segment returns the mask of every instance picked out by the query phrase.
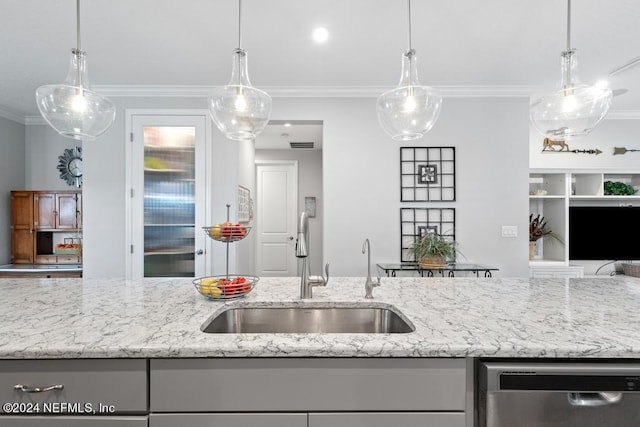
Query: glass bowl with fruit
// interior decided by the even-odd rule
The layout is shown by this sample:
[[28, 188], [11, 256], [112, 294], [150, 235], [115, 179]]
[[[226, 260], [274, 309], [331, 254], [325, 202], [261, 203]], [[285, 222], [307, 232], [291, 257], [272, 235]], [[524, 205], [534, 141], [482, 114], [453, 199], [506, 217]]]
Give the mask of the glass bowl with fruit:
[[241, 240], [248, 234], [251, 228], [243, 224], [226, 221], [227, 222], [216, 224], [210, 227], [203, 227], [209, 236], [211, 238], [218, 241], [227, 242], [231, 242]]
[[209, 299], [215, 300], [241, 298], [248, 294], [255, 286], [260, 278], [254, 276], [224, 275], [218, 276], [210, 276], [198, 278], [192, 281], [199, 293]]

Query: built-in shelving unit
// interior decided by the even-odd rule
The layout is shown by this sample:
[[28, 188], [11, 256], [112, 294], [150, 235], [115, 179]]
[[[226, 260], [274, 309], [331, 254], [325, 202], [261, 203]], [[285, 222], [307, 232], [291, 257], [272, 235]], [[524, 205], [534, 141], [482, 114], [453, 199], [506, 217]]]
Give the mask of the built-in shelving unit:
[[544, 216], [548, 226], [564, 243], [559, 242], [549, 237], [538, 240], [535, 256], [530, 262], [530, 272], [533, 277], [578, 277], [582, 276], [582, 267], [569, 265], [569, 206], [602, 206], [640, 204], [640, 191], [633, 195], [604, 195], [604, 182], [609, 181], [622, 182], [640, 190], [640, 171], [566, 170], [539, 170], [535, 169], [530, 171], [529, 180], [529, 206], [530, 214]]

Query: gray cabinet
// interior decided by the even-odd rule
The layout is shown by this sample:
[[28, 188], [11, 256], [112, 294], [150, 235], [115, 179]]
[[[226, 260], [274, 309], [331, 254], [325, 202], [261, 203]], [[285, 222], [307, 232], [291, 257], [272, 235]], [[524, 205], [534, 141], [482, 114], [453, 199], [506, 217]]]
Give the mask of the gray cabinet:
[[38, 426], [59, 427], [147, 427], [148, 397], [147, 361], [143, 359], [67, 359], [63, 360], [0, 360], [0, 401], [4, 403], [0, 409], [0, 425], [4, 427], [34, 427]]
[[359, 358], [353, 359], [331, 358], [271, 358], [197, 359], [154, 359], [150, 361], [150, 427], [251, 427], [255, 426], [302, 427], [387, 427], [391, 425], [406, 427], [466, 427], [465, 407], [469, 380], [464, 359], [395, 358], [391, 359]]
[[0, 420], [1, 427], [148, 427], [147, 416], [127, 417], [100, 417], [78, 416], [2, 416]]
[[162, 359], [150, 361], [150, 412], [189, 412], [304, 411], [465, 411], [465, 359], [433, 359], [411, 358], [385, 359], [360, 358], [354, 359], [321, 358], [313, 359], [287, 358], [241, 359]]
[[151, 414], [149, 418], [149, 427], [174, 427], [178, 426], [183, 427], [307, 427], [307, 414], [302, 413], [294, 414], [284, 414], [254, 413], [246, 414], [236, 413], [230, 414], [227, 413], [223, 414]]
[[[392, 425], [407, 427], [467, 427], [466, 412], [472, 378], [467, 371], [468, 365], [465, 359], [383, 358], [195, 358], [191, 359], [66, 359], [58, 360], [0, 360], [0, 401], [19, 406], [13, 411], [4, 406], [0, 410], [0, 426], [7, 427], [174, 427], [386, 427]], [[27, 411], [37, 405], [37, 411]]]
[[448, 412], [440, 413], [418, 412], [412, 413], [310, 413], [309, 418], [308, 427], [387, 427], [391, 426], [410, 427], [465, 427], [465, 414]]

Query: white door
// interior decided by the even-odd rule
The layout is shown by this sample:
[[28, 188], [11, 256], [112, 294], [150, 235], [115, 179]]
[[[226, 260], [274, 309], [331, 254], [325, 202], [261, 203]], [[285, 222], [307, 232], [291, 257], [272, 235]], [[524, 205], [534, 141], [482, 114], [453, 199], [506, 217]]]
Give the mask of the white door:
[[297, 259], [295, 255], [295, 241], [297, 230], [297, 161], [283, 161], [282, 163], [266, 162], [257, 163], [256, 171], [257, 187], [256, 216], [257, 242], [256, 259], [258, 276], [297, 276]]
[[130, 214], [130, 259], [127, 266], [128, 276], [134, 279], [144, 277], [192, 277], [205, 276], [208, 269], [206, 253], [207, 237], [203, 230], [207, 216], [206, 187], [207, 129], [206, 115], [180, 115], [130, 114], [131, 148], [129, 165], [131, 187], [129, 208]]

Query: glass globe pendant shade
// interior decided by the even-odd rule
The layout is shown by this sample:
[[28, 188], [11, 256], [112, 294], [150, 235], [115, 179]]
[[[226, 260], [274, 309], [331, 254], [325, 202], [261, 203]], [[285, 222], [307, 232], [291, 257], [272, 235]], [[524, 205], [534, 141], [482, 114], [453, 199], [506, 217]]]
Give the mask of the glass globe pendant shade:
[[115, 105], [107, 98], [91, 90], [87, 75], [86, 53], [77, 49], [73, 49], [70, 62], [69, 71], [65, 80], [62, 84], [40, 86], [36, 91], [36, 100], [39, 111], [48, 124], [63, 136], [79, 140], [93, 140], [105, 132], [114, 123], [116, 112]]
[[553, 140], [565, 140], [588, 135], [600, 122], [608, 112], [612, 101], [612, 92], [610, 88], [596, 85], [592, 86], [578, 83], [575, 79], [574, 72], [576, 65], [574, 56], [575, 50], [571, 49], [562, 53], [562, 78], [561, 87], [556, 91], [533, 98], [530, 107], [530, 121], [537, 130], [546, 137]]
[[378, 120], [383, 130], [395, 140], [406, 141], [420, 138], [432, 128], [439, 116], [442, 104], [442, 97], [436, 90], [430, 87], [420, 85], [417, 76], [417, 58], [414, 50], [410, 49], [403, 55], [402, 64], [402, 72], [400, 82], [396, 88], [383, 93], [378, 97], [376, 107]]
[[270, 95], [259, 89], [252, 87], [248, 75], [247, 54], [242, 48], [234, 49], [232, 76], [228, 85], [214, 91], [208, 99], [209, 112], [214, 122], [221, 132], [229, 139], [240, 141], [253, 139], [262, 132], [268, 123], [271, 112], [272, 102]]

